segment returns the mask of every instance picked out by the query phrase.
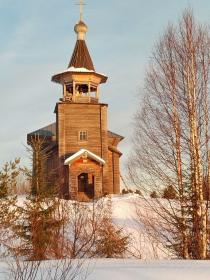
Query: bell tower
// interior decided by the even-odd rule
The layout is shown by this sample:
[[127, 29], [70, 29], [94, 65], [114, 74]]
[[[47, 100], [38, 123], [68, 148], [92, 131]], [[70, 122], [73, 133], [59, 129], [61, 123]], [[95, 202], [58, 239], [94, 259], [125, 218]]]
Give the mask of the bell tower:
[[63, 88], [63, 96], [60, 100], [64, 102], [83, 103], [99, 103], [99, 85], [107, 81], [107, 77], [103, 75], [96, 72], [90, 55], [85, 41], [85, 36], [88, 30], [87, 26], [84, 22], [80, 20], [74, 27], [75, 32], [77, 35], [77, 39], [75, 47], [70, 61], [67, 70], [57, 74], [52, 77], [52, 81], [61, 84]]

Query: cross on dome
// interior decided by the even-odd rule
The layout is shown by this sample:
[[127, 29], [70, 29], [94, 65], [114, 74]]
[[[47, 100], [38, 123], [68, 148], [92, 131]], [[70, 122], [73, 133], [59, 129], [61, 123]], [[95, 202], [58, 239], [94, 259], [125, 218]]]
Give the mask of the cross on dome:
[[87, 33], [88, 29], [87, 25], [83, 22], [83, 9], [84, 5], [87, 5], [84, 2], [84, 0], [79, 0], [79, 3], [75, 5], [79, 5], [80, 7], [80, 18], [79, 22], [75, 25], [74, 29], [77, 34], [77, 39], [80, 40], [84, 40], [85, 38], [85, 34]]
[[79, 0], [79, 4], [76, 4], [80, 6], [80, 21], [84, 20], [83, 19], [84, 7], [86, 4], [85, 5], [84, 0]]

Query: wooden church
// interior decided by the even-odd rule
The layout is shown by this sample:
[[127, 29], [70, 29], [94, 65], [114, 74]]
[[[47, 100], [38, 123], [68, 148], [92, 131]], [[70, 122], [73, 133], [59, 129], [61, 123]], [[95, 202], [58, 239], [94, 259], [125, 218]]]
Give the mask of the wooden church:
[[118, 145], [123, 137], [108, 130], [107, 125], [107, 113], [108, 105], [100, 102], [100, 93], [99, 88], [101, 84], [106, 83], [107, 77], [97, 72], [94, 66], [85, 41], [85, 36], [88, 29], [81, 16], [79, 21], [74, 28], [77, 38], [76, 44], [70, 61], [67, 69], [62, 72], [52, 76], [52, 81], [61, 85], [63, 90], [62, 96], [55, 106], [56, 122], [27, 135], [28, 144], [34, 138], [38, 136], [44, 140], [50, 155], [46, 163], [48, 172], [52, 170], [56, 172], [59, 179], [60, 190], [63, 197], [81, 201], [87, 201], [108, 194], [116, 194], [120, 193], [120, 176], [119, 161], [122, 154], [118, 149]]

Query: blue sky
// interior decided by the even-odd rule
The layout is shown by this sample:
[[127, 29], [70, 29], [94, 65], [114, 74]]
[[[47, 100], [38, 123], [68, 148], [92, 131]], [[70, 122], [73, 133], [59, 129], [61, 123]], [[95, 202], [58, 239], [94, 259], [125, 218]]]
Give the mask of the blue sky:
[[[1, 104], [0, 117], [1, 121], [0, 136], [0, 166], [6, 161], [21, 157], [24, 164], [28, 164], [26, 149], [26, 134], [50, 123], [55, 120], [54, 107], [61, 94], [61, 88], [51, 82], [51, 76], [67, 67], [76, 39], [73, 28], [79, 17], [79, 8], [75, 4], [78, 0], [0, 0], [0, 88]], [[132, 119], [142, 95], [144, 83], [144, 75], [155, 43], [163, 32], [169, 22], [177, 22], [185, 8], [189, 7], [193, 8], [196, 19], [202, 23], [210, 24], [210, 0], [204, 0], [124, 0], [109, 0], [105, 1], [91, 0], [86, 0], [84, 20], [89, 28], [86, 41], [97, 71], [106, 74], [109, 78], [107, 84], [101, 87], [102, 92], [101, 101], [109, 104], [109, 129], [126, 137], [120, 147], [124, 154], [123, 163], [130, 151], [130, 138], [132, 131]]]

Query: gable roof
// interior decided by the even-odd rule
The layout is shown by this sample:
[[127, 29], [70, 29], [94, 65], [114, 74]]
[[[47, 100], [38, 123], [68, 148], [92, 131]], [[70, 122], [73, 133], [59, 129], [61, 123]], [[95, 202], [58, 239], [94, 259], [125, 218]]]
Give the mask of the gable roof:
[[76, 43], [71, 59], [69, 63], [68, 68], [72, 67], [77, 68], [84, 68], [90, 70], [95, 71], [93, 63], [87, 47], [85, 40], [77, 40]]
[[79, 158], [83, 155], [86, 154], [87, 156], [88, 157], [98, 162], [103, 165], [105, 164], [105, 161], [100, 157], [93, 153], [88, 150], [84, 149], [82, 149], [80, 150], [66, 159], [64, 163], [64, 165], [68, 165], [72, 163], [74, 161]]

